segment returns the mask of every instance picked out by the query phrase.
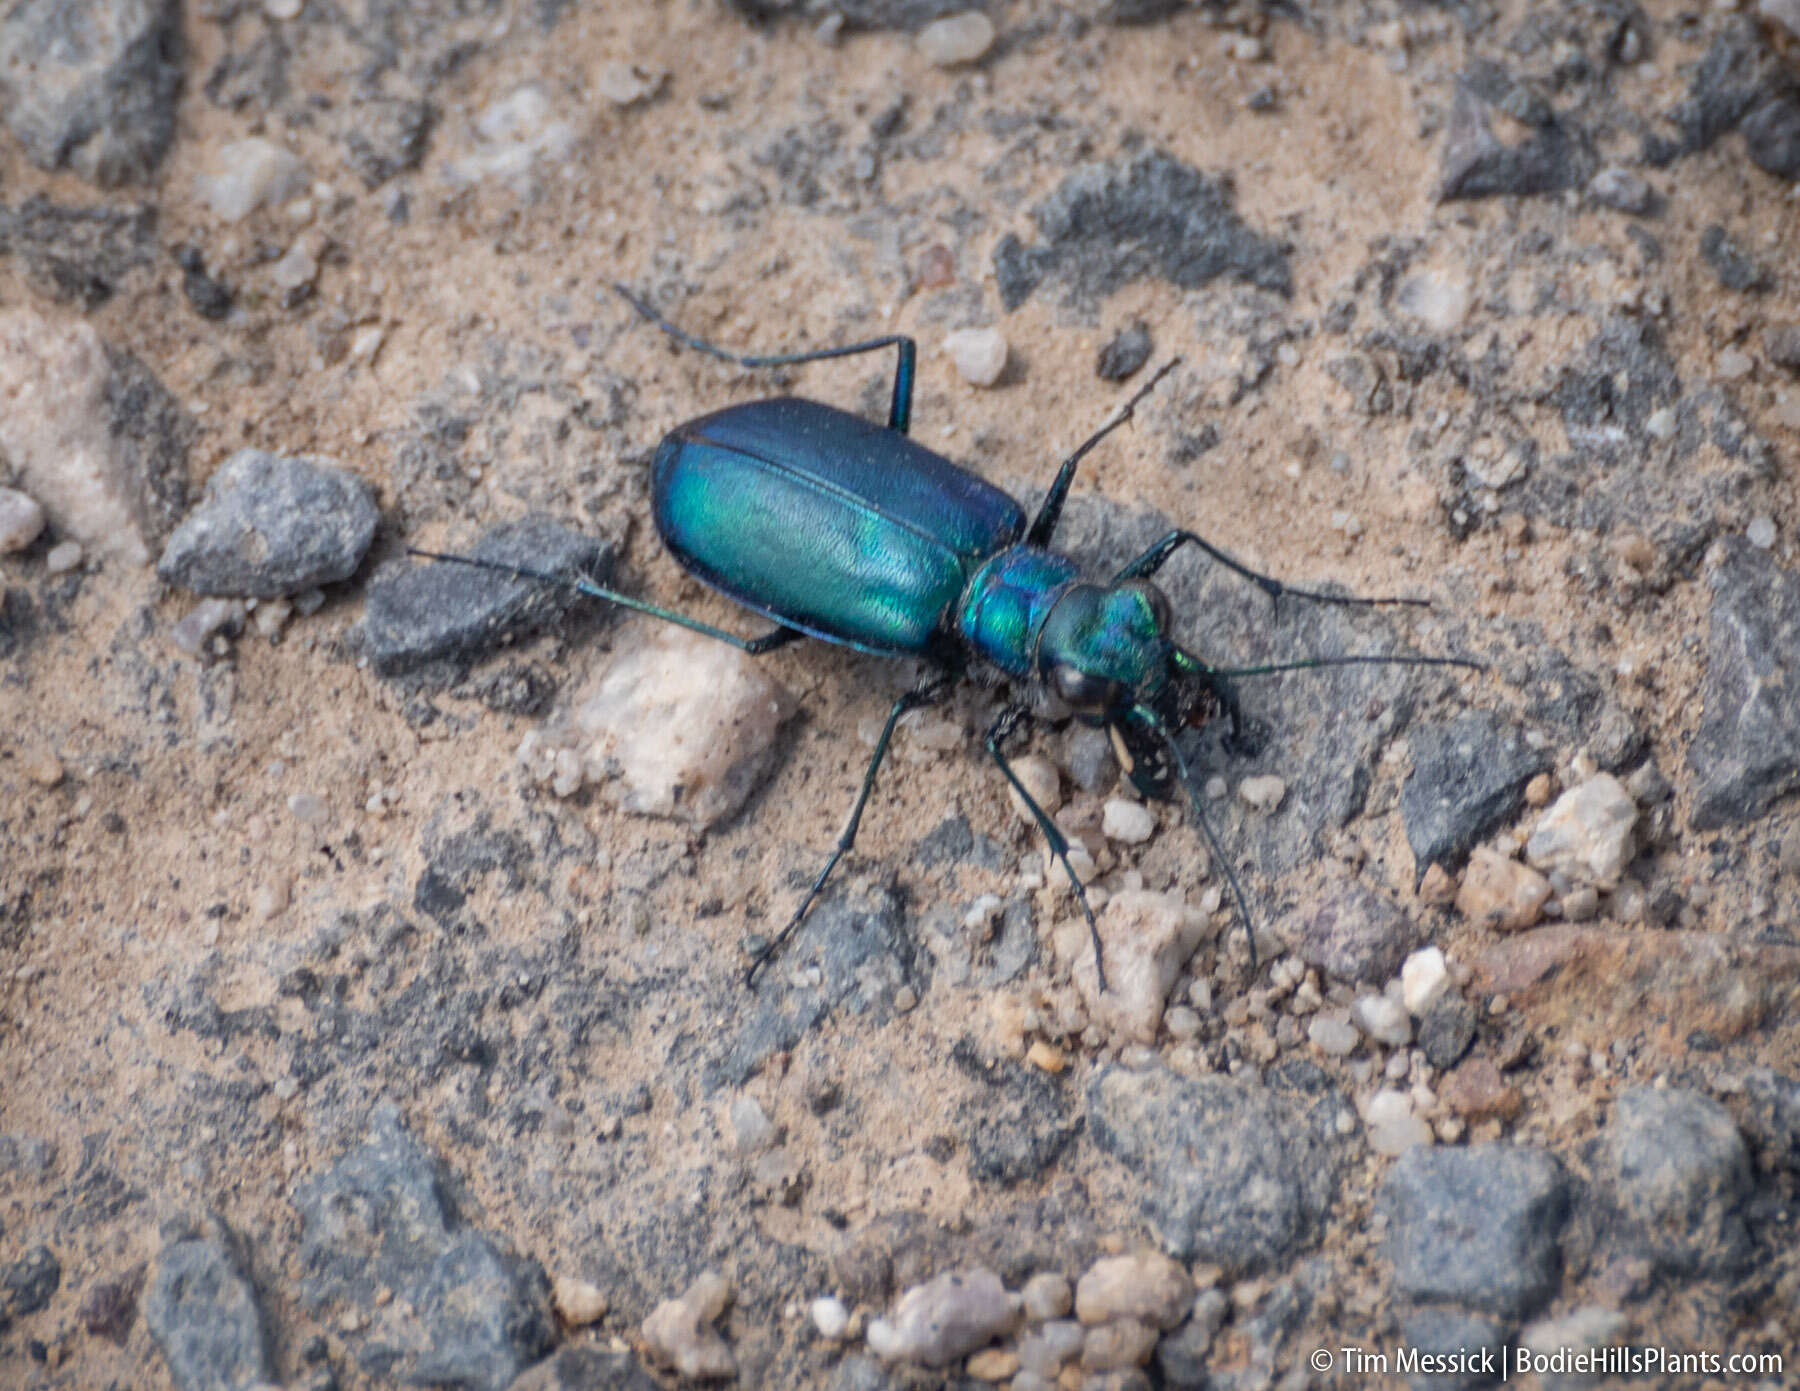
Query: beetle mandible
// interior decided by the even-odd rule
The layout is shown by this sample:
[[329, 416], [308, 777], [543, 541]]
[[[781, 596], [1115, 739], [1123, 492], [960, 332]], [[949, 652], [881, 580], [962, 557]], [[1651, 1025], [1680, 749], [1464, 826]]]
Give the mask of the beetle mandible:
[[673, 558], [701, 581], [777, 626], [751, 639], [592, 582], [463, 556], [412, 549], [419, 557], [478, 566], [555, 584], [685, 627], [757, 655], [808, 637], [874, 654], [922, 660], [923, 680], [893, 701], [836, 847], [784, 927], [754, 954], [745, 979], [749, 985], [803, 920], [840, 860], [849, 852], [897, 723], [906, 712], [939, 702], [964, 677], [983, 673], [1021, 688], [987, 728], [982, 745], [1030, 813], [1073, 886], [1092, 936], [1098, 984], [1106, 990], [1101, 938], [1064, 833], [1030, 795], [1007, 760], [1003, 747], [1031, 723], [1037, 693], [1052, 693], [1082, 722], [1107, 729], [1122, 767], [1141, 794], [1163, 799], [1178, 782], [1215, 862], [1222, 868], [1255, 957], [1254, 930], [1245, 897], [1205, 814], [1176, 733], [1222, 712], [1239, 723], [1229, 679], [1321, 666], [1372, 663], [1476, 667], [1464, 659], [1401, 655], [1322, 657], [1236, 670], [1211, 667], [1174, 641], [1170, 603], [1152, 578], [1182, 546], [1191, 545], [1268, 593], [1339, 605], [1424, 604], [1420, 599], [1351, 597], [1295, 588], [1257, 573], [1192, 531], [1176, 528], [1104, 581], [1084, 578], [1075, 562], [1050, 548], [1078, 464], [1101, 440], [1131, 419], [1137, 406], [1181, 360], [1172, 357], [1062, 463], [1034, 519], [1007, 493], [912, 440], [908, 434], [916, 366], [916, 341], [904, 334], [793, 354], [736, 354], [687, 334], [622, 285], [612, 286], [634, 310], [687, 347], [742, 366], [765, 369], [895, 349], [897, 362], [886, 426], [818, 402], [785, 396], [736, 404], [678, 425], [660, 443], [651, 466], [653, 523]]

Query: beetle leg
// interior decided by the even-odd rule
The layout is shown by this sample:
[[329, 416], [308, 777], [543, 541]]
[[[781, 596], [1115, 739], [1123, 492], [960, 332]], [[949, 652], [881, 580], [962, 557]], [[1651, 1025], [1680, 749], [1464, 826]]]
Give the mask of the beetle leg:
[[754, 368], [771, 368], [858, 355], [892, 347], [898, 350], [888, 427], [903, 434], [909, 431], [913, 390], [916, 372], [916, 343], [909, 335], [891, 335], [852, 344], [789, 354], [755, 355], [736, 353], [686, 333], [657, 312], [647, 302], [616, 282], [612, 288], [641, 315], [684, 346], [734, 364]]
[[1169, 360], [1146, 382], [1141, 386], [1114, 417], [1104, 424], [1063, 462], [1027, 534], [1026, 544], [1046, 548], [1057, 525], [1078, 464], [1104, 438], [1132, 418], [1136, 407], [1182, 359], [1176, 357]]
[[1362, 597], [1334, 595], [1290, 586], [1250, 569], [1194, 532], [1174, 529], [1112, 577], [1115, 584], [1132, 579], [1146, 579], [1154, 576], [1183, 544], [1193, 544], [1215, 561], [1256, 584], [1268, 594], [1273, 604], [1278, 605], [1281, 597], [1288, 596], [1324, 603], [1361, 606], [1399, 604], [1429, 606], [1427, 600], [1401, 597]]
[[758, 973], [773, 957], [798, 927], [838, 863], [853, 847], [865, 807], [899, 719], [910, 710], [925, 707], [940, 701], [955, 684], [954, 674], [938, 674], [925, 684], [898, 697], [892, 707], [876, 744], [850, 815], [830, 857], [813, 882], [805, 897], [779, 933], [755, 954], [745, 978], [746, 987], [753, 986]]
[[1002, 710], [986, 734], [984, 746], [1012, 787], [1023, 800], [1053, 852], [1061, 863], [1074, 889], [1088, 923], [1094, 950], [1096, 970], [1100, 990], [1105, 993], [1107, 986], [1101, 943], [1095, 918], [1082, 883], [1069, 861], [1069, 845], [1065, 836], [1022, 784], [1001, 751], [1001, 744], [1022, 726], [1030, 724], [1031, 714], [1025, 706], [1011, 705]]

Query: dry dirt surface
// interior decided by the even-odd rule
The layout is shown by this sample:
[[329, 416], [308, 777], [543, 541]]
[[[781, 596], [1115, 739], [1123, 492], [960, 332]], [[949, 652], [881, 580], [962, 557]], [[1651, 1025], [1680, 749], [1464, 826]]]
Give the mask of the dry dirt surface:
[[[0, 1003], [0, 1382], [9, 1387], [810, 1387], [1215, 1388], [1481, 1385], [1503, 1358], [1521, 1385], [1789, 1386], [1800, 1351], [1800, 568], [1800, 7], [1789, 0], [1281, 4], [1002, 0], [970, 13], [936, 0], [9, 0], [0, 6]], [[727, 404], [792, 392], [882, 420], [893, 354], [756, 370], [684, 348], [610, 288], [617, 282], [702, 339], [772, 355], [904, 333], [920, 345], [912, 437], [1035, 506], [1059, 462], [1171, 358], [1180, 362], [1082, 465], [1055, 544], [1103, 576], [1181, 526], [1289, 584], [1430, 606], [1278, 602], [1191, 547], [1161, 570], [1181, 643], [1218, 669], [1358, 653], [1467, 658], [1481, 669], [1364, 664], [1235, 679], [1240, 715], [1182, 735], [1196, 798], [1141, 796], [1105, 737], [1032, 689], [975, 679], [900, 724], [850, 855], [751, 989], [744, 972], [826, 863], [887, 714], [919, 666], [808, 640], [755, 659], [560, 587], [406, 556], [412, 545], [587, 577], [742, 635], [767, 624], [682, 572], [650, 524], [652, 458], [669, 429]], [[1074, 844], [1109, 966], [1102, 993], [1082, 909], [982, 742], [1011, 699], [1032, 716], [1005, 752]]]

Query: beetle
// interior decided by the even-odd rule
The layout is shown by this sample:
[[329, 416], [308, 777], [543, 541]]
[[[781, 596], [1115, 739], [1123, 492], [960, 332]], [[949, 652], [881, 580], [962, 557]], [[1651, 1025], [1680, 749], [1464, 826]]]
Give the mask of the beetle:
[[1172, 607], [1153, 577], [1181, 547], [1192, 545], [1269, 595], [1346, 605], [1424, 604], [1413, 598], [1362, 598], [1294, 588], [1250, 569], [1191, 530], [1173, 529], [1110, 577], [1094, 580], [1050, 546], [1080, 460], [1122, 424], [1181, 359], [1167, 362], [1062, 463], [1034, 518], [1001, 489], [914, 441], [909, 433], [917, 351], [911, 336], [890, 335], [838, 347], [778, 355], [741, 355], [688, 335], [621, 284], [612, 286], [628, 305], [679, 343], [746, 368], [780, 367], [894, 349], [897, 359], [886, 426], [819, 402], [788, 396], [739, 403], [675, 426], [659, 445], [651, 464], [652, 518], [666, 549], [688, 573], [776, 626], [749, 638], [590, 581], [458, 555], [411, 549], [422, 558], [468, 564], [567, 587], [761, 655], [804, 638], [925, 664], [923, 680], [893, 701], [836, 847], [782, 930], [752, 953], [748, 986], [796, 930], [854, 840], [894, 730], [905, 713], [938, 702], [966, 676], [983, 676], [1021, 688], [987, 728], [982, 746], [1025, 806], [1074, 887], [1092, 937], [1098, 984], [1107, 989], [1100, 937], [1065, 835], [1023, 785], [1003, 751], [1031, 722], [1041, 694], [1054, 695], [1079, 721], [1107, 729], [1122, 768], [1142, 795], [1164, 799], [1179, 783], [1215, 861], [1222, 867], [1255, 958], [1254, 930], [1246, 899], [1204, 811], [1176, 733], [1223, 713], [1239, 728], [1230, 679], [1320, 666], [1374, 663], [1476, 667], [1464, 659], [1405, 655], [1321, 657], [1241, 669], [1212, 668], [1171, 637]]

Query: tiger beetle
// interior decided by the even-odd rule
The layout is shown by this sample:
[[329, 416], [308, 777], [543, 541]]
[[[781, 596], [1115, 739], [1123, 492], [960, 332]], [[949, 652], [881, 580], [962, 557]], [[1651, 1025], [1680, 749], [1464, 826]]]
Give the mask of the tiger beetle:
[[782, 930], [752, 953], [747, 986], [793, 934], [850, 848], [896, 726], [905, 713], [940, 702], [965, 677], [999, 679], [1021, 688], [988, 727], [982, 745], [1025, 806], [1072, 883], [1092, 936], [1099, 987], [1107, 984], [1097, 924], [1062, 831], [1026, 790], [1003, 748], [1030, 725], [1039, 696], [1051, 694], [1086, 724], [1107, 729], [1121, 766], [1141, 794], [1162, 799], [1178, 781], [1214, 860], [1221, 866], [1256, 958], [1252, 920], [1243, 891], [1206, 816], [1176, 733], [1224, 712], [1236, 733], [1240, 718], [1229, 680], [1325, 666], [1387, 664], [1477, 667], [1461, 658], [1380, 655], [1323, 657], [1234, 669], [1209, 666], [1170, 637], [1171, 606], [1152, 578], [1182, 546], [1191, 545], [1270, 595], [1341, 605], [1424, 604], [1418, 599], [1346, 597], [1291, 587], [1248, 568], [1191, 530], [1174, 529], [1103, 582], [1083, 578], [1075, 561], [1050, 549], [1077, 466], [1098, 443], [1123, 424], [1180, 359], [1165, 362], [1116, 413], [1063, 462], [1033, 520], [1011, 496], [909, 438], [917, 346], [909, 335], [889, 335], [840, 347], [762, 356], [735, 353], [688, 335], [623, 286], [612, 287], [638, 313], [684, 346], [747, 368], [774, 368], [895, 349], [897, 362], [886, 426], [815, 401], [786, 397], [737, 404], [679, 425], [660, 443], [651, 467], [653, 518], [662, 541], [684, 570], [777, 626], [750, 639], [590, 581], [469, 557], [411, 550], [422, 558], [466, 564], [558, 585], [670, 622], [759, 656], [807, 636], [864, 652], [923, 661], [927, 672], [889, 710], [845, 826], [829, 858]]

